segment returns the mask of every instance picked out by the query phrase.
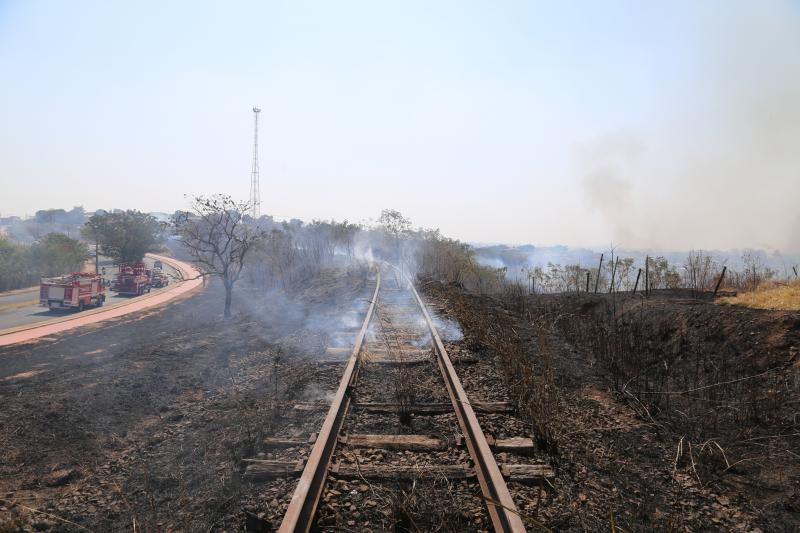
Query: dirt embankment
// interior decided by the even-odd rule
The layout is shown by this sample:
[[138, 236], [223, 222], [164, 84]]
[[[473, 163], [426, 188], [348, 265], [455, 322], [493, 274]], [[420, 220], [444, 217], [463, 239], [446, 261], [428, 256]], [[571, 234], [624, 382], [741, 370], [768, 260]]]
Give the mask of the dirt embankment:
[[660, 294], [652, 300], [565, 296], [490, 298], [467, 294], [457, 288], [428, 282], [424, 287], [463, 325], [465, 345], [491, 359], [501, 362], [497, 349], [523, 353], [544, 385], [551, 365], [558, 396], [533, 393], [516, 401], [533, 403], [531, 428], [545, 428], [556, 445], [546, 452], [558, 473], [546, 501], [534, 511], [546, 526], [561, 530], [639, 530], [796, 531], [800, 526], [800, 418], [797, 411], [800, 400], [800, 314], [723, 306]]
[[293, 398], [316, 399], [319, 368], [303, 355], [314, 354], [341, 309], [349, 309], [364, 287], [364, 271], [327, 272], [297, 296], [266, 295], [237, 290], [234, 301], [236, 316], [231, 322], [222, 321], [222, 293], [217, 285], [185, 301], [105, 323], [101, 328], [82, 329], [28, 345], [0, 348], [0, 531], [77, 531], [87, 527], [90, 531], [242, 530], [246, 519], [245, 506], [260, 498], [258, 487], [242, 482], [242, 459], [257, 453], [262, 437], [285, 425], [286, 403]]

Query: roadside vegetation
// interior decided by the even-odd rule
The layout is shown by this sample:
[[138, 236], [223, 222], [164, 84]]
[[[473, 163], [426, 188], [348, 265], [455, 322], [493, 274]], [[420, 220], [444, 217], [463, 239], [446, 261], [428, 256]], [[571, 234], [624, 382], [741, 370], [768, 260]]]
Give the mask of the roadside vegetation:
[[741, 292], [733, 296], [724, 297], [720, 299], [720, 303], [743, 306], [752, 308], [761, 309], [791, 310], [800, 311], [800, 280], [773, 281], [763, 284], [754, 290]]
[[111, 258], [116, 262], [134, 262], [141, 261], [146, 252], [158, 251], [163, 240], [163, 225], [151, 215], [134, 210], [108, 213], [104, 212], [94, 214], [84, 225], [81, 230], [81, 234], [86, 241], [92, 243], [96, 249], [103, 255]]
[[[118, 262], [131, 262], [140, 261], [146, 252], [160, 250], [163, 239], [163, 225], [150, 215], [133, 210], [110, 213], [99, 211], [87, 219], [84, 209], [77, 207], [72, 210], [54, 209], [38, 211], [35, 217], [24, 221], [14, 221], [8, 235], [0, 234], [0, 292], [37, 285], [42, 277], [50, 277], [85, 270], [85, 264], [91, 255], [109, 257]], [[90, 247], [95, 253], [90, 255]]]
[[82, 242], [60, 233], [48, 233], [32, 244], [28, 245], [15, 243], [5, 236], [0, 235], [0, 291], [5, 291], [32, 286], [39, 283], [40, 278], [59, 275], [65, 273], [82, 270], [84, 264], [89, 258], [88, 250]]

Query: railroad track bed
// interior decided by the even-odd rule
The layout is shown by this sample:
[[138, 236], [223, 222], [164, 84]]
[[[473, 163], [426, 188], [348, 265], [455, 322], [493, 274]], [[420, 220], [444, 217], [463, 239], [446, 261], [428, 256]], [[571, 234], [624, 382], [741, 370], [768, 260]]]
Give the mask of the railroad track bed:
[[267, 431], [257, 444], [254, 456], [243, 459], [243, 480], [258, 486], [258, 499], [250, 503], [246, 509], [249, 527], [253, 530], [271, 531], [279, 525], [291, 497], [297, 485], [302, 466], [313, 446], [318, 431], [324, 420], [346, 364], [346, 358], [341, 357], [337, 350], [343, 347], [350, 351], [375, 291], [376, 279], [372, 274], [363, 289], [354, 294], [350, 303], [339, 304], [327, 314], [309, 317], [308, 324], [310, 330], [323, 331], [319, 339], [307, 343], [300, 354], [288, 354], [284, 357], [302, 357], [308, 370], [307, 384], [281, 407], [279, 420], [274, 431]]
[[[553, 472], [534, 457], [530, 428], [515, 416], [491, 373], [489, 379], [480, 377], [487, 364], [477, 355], [458, 348], [452, 362], [427, 310], [422, 308], [418, 295], [395, 269], [383, 265], [371, 289], [375, 291], [370, 299], [360, 298], [354, 312], [366, 319], [358, 332], [349, 327], [331, 335], [316, 364], [321, 375], [319, 399], [295, 403], [280, 435], [265, 437], [261, 453], [246, 461], [245, 480], [263, 484], [263, 498], [269, 512], [260, 514], [267, 529], [276, 527], [278, 514], [282, 514], [281, 531], [331, 530], [360, 531], [524, 531], [524, 527], [505, 482], [509, 481], [524, 501], [540, 497], [540, 483]], [[469, 396], [462, 387], [458, 374], [464, 375]], [[332, 375], [342, 379], [336, 389]]]
[[[526, 470], [524, 475], [506, 475], [506, 484], [519, 512], [526, 517], [525, 523], [529, 526], [533, 521], [544, 522], [541, 512], [556, 495], [551, 489], [551, 482], [556, 472], [549, 466], [550, 458], [548, 454], [537, 449], [533, 441], [530, 423], [524, 419], [513, 409], [497, 359], [472, 353], [469, 340], [462, 339], [445, 343], [471, 402], [475, 405], [483, 404], [508, 407], [508, 409], [476, 409], [476, 415], [485, 434], [495, 442], [494, 451], [497, 462], [507, 467], [508, 472], [515, 464]], [[513, 443], [516, 447], [513, 452], [504, 451], [497, 446], [498, 442]], [[541, 466], [542, 475], [538, 480], [534, 470], [527, 470], [532, 466]], [[441, 316], [446, 318], [449, 314], [446, 304], [441, 306]], [[525, 436], [524, 440], [517, 439], [521, 435]]]
[[[457, 447], [458, 422], [440, 372], [436, 364], [426, 323], [418, 305], [404, 285], [391, 271], [384, 271], [382, 290], [378, 296], [374, 316], [360, 354], [361, 362], [357, 381], [351, 396], [352, 403], [340, 434], [330, 473], [316, 517], [317, 529], [385, 530], [485, 530], [491, 527], [478, 482], [469, 471], [469, 455], [465, 448]], [[430, 406], [429, 412], [413, 412], [418, 405]]]

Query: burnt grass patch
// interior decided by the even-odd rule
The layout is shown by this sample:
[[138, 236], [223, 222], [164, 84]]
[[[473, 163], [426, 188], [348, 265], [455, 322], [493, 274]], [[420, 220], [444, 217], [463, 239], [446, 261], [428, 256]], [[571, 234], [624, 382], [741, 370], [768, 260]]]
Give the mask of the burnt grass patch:
[[[86, 329], [81, 329], [27, 345], [0, 348], [0, 531], [169, 531], [244, 530], [251, 512], [273, 510], [268, 517], [280, 516], [279, 504], [272, 496], [264, 501], [263, 486], [243, 480], [244, 459], [262, 454], [263, 437], [284, 433], [303, 435], [320, 424], [325, 413], [297, 413], [291, 406], [298, 401], [317, 401], [338, 384], [340, 369], [314, 362], [326, 339], [325, 324], [342, 307], [350, 309], [363, 294], [366, 280], [363, 271], [326, 271], [279, 306], [268, 305], [275, 297], [243, 288], [235, 293], [233, 321], [221, 320], [223, 293], [218, 283], [183, 301]], [[291, 494], [293, 480], [283, 479], [275, 485], [278, 495]]]
[[[800, 455], [800, 418], [797, 411], [800, 398], [800, 313], [758, 310], [719, 305], [674, 294], [656, 294], [650, 299], [603, 295], [477, 296], [458, 287], [425, 280], [422, 284], [426, 293], [443, 307], [448, 316], [459, 321], [465, 337], [447, 348], [481, 358], [480, 364], [458, 368], [464, 382], [503, 383], [519, 419], [525, 423], [538, 446], [535, 454], [548, 460], [557, 470], [551, 486], [529, 487], [508, 483], [521, 514], [555, 530], [796, 531], [800, 526]], [[481, 420], [496, 432], [504, 425], [500, 420]]]
[[[531, 531], [536, 523], [554, 530], [797, 531], [800, 527], [800, 486], [798, 394], [800, 314], [721, 306], [679, 295], [657, 294], [649, 301], [624, 297], [566, 295], [489, 297], [472, 295], [457, 287], [425, 282], [426, 294], [461, 326], [465, 338], [446, 344], [471, 399], [478, 401], [509, 401], [515, 408], [512, 414], [478, 414], [481, 424], [497, 437], [531, 435], [536, 443], [535, 457], [555, 467], [555, 479], [539, 485], [508, 484], [515, 502]], [[221, 292], [217, 286], [166, 307], [26, 345], [0, 348], [0, 531], [149, 531], [268, 530], [277, 527], [296, 483], [291, 477], [258, 484], [245, 480], [243, 459], [257, 457], [293, 460], [303, 458], [309, 447], [267, 451], [261, 444], [269, 435], [303, 440], [320, 426], [326, 410], [297, 411], [297, 403], [323, 402], [337, 386], [341, 367], [314, 362], [327, 344], [326, 317], [354, 308], [366, 292], [364, 276], [327, 271], [295, 297], [276, 300], [258, 292], [236, 291], [234, 321], [221, 321]], [[456, 531], [486, 527], [485, 509], [474, 506], [475, 489], [468, 483], [443, 479], [423, 483], [389, 482], [384, 486], [333, 478], [328, 495], [339, 511], [320, 515], [319, 529], [343, 529], [360, 512], [379, 529]], [[401, 431], [437, 433], [438, 421], [414, 418], [409, 428], [394, 414], [384, 422]], [[517, 461], [512, 455], [497, 454], [499, 463]]]

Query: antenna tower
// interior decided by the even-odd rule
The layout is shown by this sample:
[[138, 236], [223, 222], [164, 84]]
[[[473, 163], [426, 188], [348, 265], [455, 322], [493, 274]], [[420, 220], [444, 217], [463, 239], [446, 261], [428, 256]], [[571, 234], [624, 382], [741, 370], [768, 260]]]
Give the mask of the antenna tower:
[[258, 218], [260, 215], [260, 209], [261, 199], [260, 195], [259, 172], [258, 149], [258, 118], [261, 110], [257, 107], [253, 107], [254, 119], [254, 133], [253, 156], [251, 174], [250, 197], [250, 204], [253, 218]]

